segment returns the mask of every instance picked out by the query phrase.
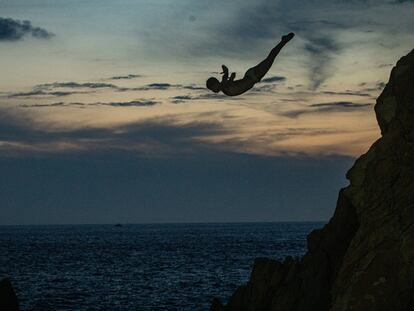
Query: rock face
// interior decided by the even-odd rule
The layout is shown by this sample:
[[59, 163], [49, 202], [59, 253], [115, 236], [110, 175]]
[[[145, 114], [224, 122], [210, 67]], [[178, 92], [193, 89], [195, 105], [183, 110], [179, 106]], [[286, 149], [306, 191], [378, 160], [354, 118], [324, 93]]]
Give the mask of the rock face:
[[351, 184], [340, 191], [335, 213], [330, 222], [321, 229], [313, 231], [308, 237], [308, 252], [301, 260], [286, 258], [284, 262], [268, 259], [256, 259], [249, 283], [238, 288], [225, 307], [215, 300], [211, 307], [211, 311], [369, 311], [407, 311], [414, 310], [414, 50], [399, 61], [392, 71], [389, 82], [378, 99], [375, 108], [376, 116], [383, 136], [372, 145], [368, 152], [360, 157], [346, 175]]
[[5, 311], [17, 311], [19, 310], [17, 298], [13, 288], [9, 279], [8, 280], [7, 278], [0, 281], [0, 310]]

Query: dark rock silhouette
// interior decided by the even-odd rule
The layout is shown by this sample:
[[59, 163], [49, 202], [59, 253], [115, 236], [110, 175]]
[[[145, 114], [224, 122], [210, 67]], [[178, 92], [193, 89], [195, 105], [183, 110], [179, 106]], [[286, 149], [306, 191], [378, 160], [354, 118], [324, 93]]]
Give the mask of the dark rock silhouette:
[[6, 278], [0, 281], [0, 310], [3, 311], [17, 311], [19, 310], [18, 301], [15, 292], [9, 279], [7, 278]]
[[286, 258], [284, 262], [268, 259], [256, 259], [249, 282], [236, 290], [227, 305], [223, 306], [216, 298], [210, 309], [212, 311], [310, 311], [405, 311], [414, 310], [414, 50], [399, 61], [393, 69], [388, 83], [377, 101], [375, 112], [383, 136], [371, 146], [368, 152], [359, 158], [346, 175], [351, 184], [340, 191], [335, 213], [330, 222], [321, 229], [313, 231], [308, 237], [308, 251], [302, 259]]

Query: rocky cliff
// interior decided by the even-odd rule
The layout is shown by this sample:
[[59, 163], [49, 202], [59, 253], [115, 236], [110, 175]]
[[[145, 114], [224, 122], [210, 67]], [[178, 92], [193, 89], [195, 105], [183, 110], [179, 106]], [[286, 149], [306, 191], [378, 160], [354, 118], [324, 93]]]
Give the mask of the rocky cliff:
[[346, 175], [351, 185], [340, 190], [336, 210], [330, 222], [320, 230], [313, 231], [308, 237], [308, 251], [302, 259], [298, 260], [287, 258], [282, 262], [269, 259], [256, 259], [250, 279], [246, 285], [239, 287], [224, 307], [216, 298], [211, 307], [211, 311], [307, 311], [311, 310], [324, 311], [403, 311], [414, 310], [414, 50], [399, 61], [393, 69], [388, 83], [377, 101], [375, 110], [382, 137], [372, 145], [368, 152], [359, 158]]
[[0, 310], [3, 311], [18, 311], [19, 309], [17, 298], [15, 292], [9, 279], [5, 278], [7, 279], [4, 279], [0, 280]]

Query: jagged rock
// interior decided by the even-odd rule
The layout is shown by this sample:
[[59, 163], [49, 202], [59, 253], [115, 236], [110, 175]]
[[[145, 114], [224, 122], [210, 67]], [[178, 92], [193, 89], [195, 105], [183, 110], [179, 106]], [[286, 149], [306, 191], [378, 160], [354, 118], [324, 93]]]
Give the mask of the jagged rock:
[[223, 310], [223, 306], [218, 298], [214, 298], [212, 303], [210, 307], [210, 311], [219, 311]]
[[17, 311], [19, 310], [18, 301], [15, 292], [9, 279], [6, 278], [0, 281], [0, 310], [3, 311]]
[[236, 290], [227, 305], [223, 306], [216, 299], [213, 311], [346, 311], [405, 311], [414, 310], [414, 50], [399, 61], [392, 71], [389, 82], [378, 99], [374, 110], [383, 136], [372, 145], [368, 152], [360, 157], [346, 175], [351, 184], [340, 191], [335, 212], [330, 222], [321, 229], [313, 231], [307, 238], [308, 251], [302, 259], [289, 258], [282, 262], [262, 258], [255, 261], [249, 282]]

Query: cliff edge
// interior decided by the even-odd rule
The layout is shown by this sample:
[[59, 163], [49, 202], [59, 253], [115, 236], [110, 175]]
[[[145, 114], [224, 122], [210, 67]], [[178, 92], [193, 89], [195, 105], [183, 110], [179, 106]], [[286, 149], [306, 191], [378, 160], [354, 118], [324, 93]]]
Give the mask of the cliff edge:
[[351, 185], [340, 190], [334, 217], [322, 229], [313, 231], [307, 238], [308, 251], [301, 260], [287, 258], [282, 262], [270, 259], [256, 259], [249, 282], [245, 285], [239, 287], [224, 307], [216, 298], [209, 310], [214, 311], [352, 311], [405, 311], [414, 310], [414, 50], [399, 60], [391, 72], [389, 81], [376, 103], [375, 111], [382, 137], [373, 144], [367, 153], [358, 158], [346, 175]]
[[9, 279], [5, 277], [5, 279], [0, 280], [0, 310], [3, 311], [18, 311], [19, 307], [16, 295], [13, 287]]

